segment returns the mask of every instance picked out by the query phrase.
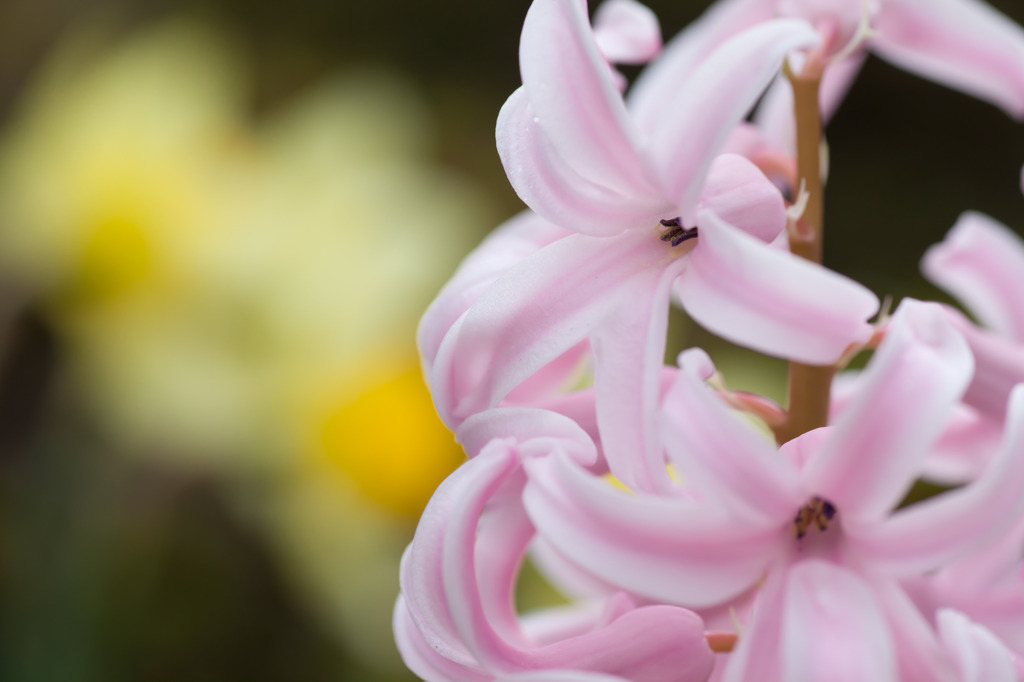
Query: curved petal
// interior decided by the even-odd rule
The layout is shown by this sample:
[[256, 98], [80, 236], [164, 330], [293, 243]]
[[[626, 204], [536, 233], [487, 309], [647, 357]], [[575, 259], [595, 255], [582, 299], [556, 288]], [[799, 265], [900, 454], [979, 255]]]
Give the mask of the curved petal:
[[524, 504], [539, 533], [570, 558], [603, 579], [626, 590], [658, 601], [698, 608], [718, 604], [743, 592], [757, 581], [776, 551], [783, 528], [748, 527], [722, 517], [708, 507], [677, 497], [671, 498], [629, 494], [578, 468], [564, 457], [528, 461], [529, 482], [524, 493]]
[[428, 308], [421, 319], [417, 331], [417, 344], [425, 371], [429, 375], [443, 338], [458, 318], [464, 314], [494, 280], [518, 262], [543, 247], [571, 233], [563, 228], [558, 227], [529, 211], [523, 211], [501, 225], [468, 255]]
[[788, 682], [782, 676], [781, 626], [786, 588], [785, 571], [773, 570], [768, 575], [754, 604], [752, 619], [743, 632], [736, 649], [725, 661], [724, 682], [745, 682], [756, 679], [760, 682]]
[[400, 595], [396, 604], [393, 617], [394, 634], [397, 647], [404, 663], [413, 673], [427, 682], [489, 682], [495, 678], [482, 670], [479, 666], [461, 664], [443, 656], [431, 646], [417, 627], [407, 606], [404, 597]]
[[1024, 381], [1024, 353], [1021, 345], [990, 332], [978, 328], [957, 311], [946, 308], [947, 315], [955, 328], [963, 335], [975, 359], [975, 369], [970, 383], [963, 397], [963, 401], [984, 415], [1001, 422], [1004, 418], [1007, 403], [1012, 387]]
[[666, 267], [644, 269], [618, 290], [606, 317], [591, 336], [595, 360], [595, 390], [596, 412], [604, 453], [609, 469], [624, 484], [634, 490], [667, 492], [673, 487], [666, 470], [664, 455], [655, 428], [655, 415], [665, 348], [671, 287], [686, 262], [678, 258]]
[[786, 596], [782, 609], [782, 647], [783, 679], [789, 682], [816, 682], [823, 679], [832, 682], [860, 682], [864, 680], [897, 682], [899, 678], [892, 638], [883, 614], [870, 588], [858, 575], [840, 566], [819, 560], [806, 560], [795, 563], [786, 573]]
[[628, 233], [612, 239], [572, 235], [533, 254], [503, 275], [481, 296], [458, 327], [449, 332], [452, 347], [446, 350], [444, 363], [436, 363], [431, 381], [441, 414], [451, 414], [455, 424], [477, 412], [494, 406], [520, 383], [586, 337], [602, 322], [614, 324], [608, 313], [618, 308], [622, 291], [637, 292], [637, 282], [656, 282], [661, 269], [672, 267], [676, 255], [652, 234]]
[[[551, 221], [577, 232], [602, 236], [615, 235], [627, 230], [656, 225], [660, 219], [673, 214], [673, 203], [663, 194], [644, 182], [631, 180], [612, 185], [599, 183], [584, 176], [571, 159], [566, 159], [555, 146], [547, 131], [542, 128], [525, 89], [521, 87], [511, 95], [500, 110], [496, 130], [497, 149], [508, 178], [519, 197], [531, 208]], [[594, 141], [592, 146], [601, 147], [601, 141]]]
[[658, 59], [647, 67], [632, 86], [628, 99], [629, 108], [641, 131], [648, 133], [659, 128], [676, 115], [675, 111], [666, 105], [675, 89], [682, 87], [698, 65], [719, 45], [737, 33], [772, 18], [775, 0], [721, 0], [716, 2], [697, 20], [684, 29], [667, 45]]
[[655, 14], [647, 7], [634, 0], [604, 0], [594, 14], [594, 37], [600, 51], [608, 62], [623, 64], [640, 64], [648, 62], [658, 54], [662, 45], [660, 27]]
[[534, 0], [525, 18], [520, 44], [520, 67], [524, 89], [539, 125], [561, 157], [581, 176], [594, 183], [632, 194], [643, 186], [647, 170], [637, 151], [640, 147], [637, 136], [609, 68], [596, 43], [586, 12], [586, 3], [579, 0]]
[[571, 670], [547, 670], [498, 676], [494, 682], [631, 682], [621, 677], [600, 673]]
[[714, 157], [736, 125], [741, 121], [778, 72], [787, 53], [793, 49], [815, 45], [820, 38], [807, 22], [796, 20], [774, 20], [751, 28], [725, 42], [701, 63], [683, 87], [675, 87], [666, 94], [664, 105], [673, 115], [661, 119], [658, 128], [650, 132], [650, 148], [670, 196], [678, 199], [680, 212], [686, 224], [693, 224], [703, 180]]
[[934, 569], [1010, 527], [1024, 515], [1024, 498], [1020, 493], [1024, 486], [1024, 423], [1024, 386], [1018, 386], [1012, 394], [1005, 437], [998, 453], [983, 475], [967, 486], [923, 501], [901, 510], [882, 523], [859, 526], [843, 524], [848, 536], [862, 551], [870, 554], [874, 563], [900, 575], [908, 575]]
[[869, 41], [873, 51], [902, 68], [995, 104], [1015, 118], [1024, 117], [1024, 31], [1011, 20], [987, 4], [976, 0], [884, 0], [874, 25], [878, 35]]
[[921, 268], [927, 278], [959, 299], [980, 322], [1001, 334], [1018, 342], [1024, 341], [1024, 306], [1020, 294], [1024, 289], [1024, 243], [1021, 238], [999, 222], [979, 213], [963, 213], [943, 241], [929, 248], [922, 259]]
[[984, 472], [998, 448], [1002, 435], [1002, 425], [995, 420], [982, 415], [968, 406], [961, 404], [956, 407], [942, 434], [926, 460], [923, 476], [931, 481], [948, 484], [959, 484], [974, 480]]
[[500, 407], [471, 416], [463, 423], [456, 435], [457, 441], [461, 443], [470, 457], [475, 456], [493, 439], [515, 438], [519, 457], [544, 456], [557, 452], [564, 452], [582, 465], [592, 465], [597, 459], [596, 447], [590, 437], [581, 427], [568, 417], [543, 409], [524, 407]]
[[[468, 646], [462, 632], [465, 628], [465, 616], [458, 623], [452, 609], [448, 585], [452, 581], [446, 574], [447, 566], [454, 561], [462, 566], [473, 561], [474, 545], [472, 541], [456, 546], [459, 539], [450, 526], [452, 518], [465, 513], [466, 504], [482, 504], [497, 488], [505, 477], [518, 466], [518, 459], [510, 443], [497, 444], [463, 465], [439, 485], [424, 511], [413, 539], [402, 558], [400, 577], [401, 590], [411, 616], [430, 648], [446, 659], [470, 668], [479, 667], [480, 656]], [[468, 581], [456, 591], [456, 596], [461, 592], [471, 592], [477, 599], [477, 610], [482, 611], [474, 580], [472, 589]]]
[[700, 236], [686, 268], [678, 280], [678, 290], [682, 305], [701, 325], [731, 341], [764, 353], [811, 364], [828, 364], [836, 361], [850, 344], [862, 342], [870, 337], [873, 328], [865, 322], [878, 308], [877, 298], [867, 289], [849, 279], [783, 251], [774, 249], [728, 224], [711, 211], [700, 211], [699, 218]]
[[940, 636], [949, 651], [958, 669], [960, 682], [1019, 682], [1012, 655], [1005, 645], [988, 630], [982, 626], [972, 622], [960, 612], [942, 608], [937, 615], [937, 624]]
[[911, 601], [903, 589], [892, 579], [875, 578], [871, 580], [872, 590], [876, 596], [876, 602], [884, 612], [893, 639], [901, 680], [925, 681], [929, 682], [950, 680], [950, 660], [944, 651], [932, 626]]
[[832, 502], [844, 515], [844, 522], [872, 523], [882, 519], [899, 501], [923, 467], [924, 459], [939, 435], [970, 378], [974, 362], [965, 342], [948, 321], [939, 305], [905, 299], [890, 322], [885, 339], [862, 375], [860, 391], [838, 419], [820, 450], [811, 458], [803, 472], [807, 487]]
[[730, 411], [719, 397], [689, 371], [681, 371], [665, 399], [662, 422], [665, 445], [678, 472], [686, 482], [710, 501], [727, 509], [731, 515], [747, 523], [780, 526], [791, 520], [795, 509], [799, 509], [807, 497], [795, 467], [762, 435], [755, 432], [751, 425]]
[[722, 154], [715, 159], [711, 166], [701, 194], [700, 206], [714, 213], [723, 221], [764, 242], [772, 242], [786, 226], [786, 212], [785, 203], [779, 190], [754, 163], [737, 154]]

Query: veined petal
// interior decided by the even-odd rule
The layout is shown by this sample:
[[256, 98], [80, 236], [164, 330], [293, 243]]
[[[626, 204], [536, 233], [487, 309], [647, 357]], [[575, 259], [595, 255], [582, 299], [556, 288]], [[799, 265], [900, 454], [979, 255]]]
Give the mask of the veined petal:
[[711, 166], [701, 194], [700, 204], [702, 208], [711, 211], [726, 223], [765, 242], [772, 242], [786, 226], [785, 202], [779, 190], [756, 165], [742, 156], [735, 154], [722, 154], [715, 159]]
[[595, 463], [597, 456], [596, 449], [588, 434], [570, 418], [548, 410], [526, 407], [500, 407], [471, 416], [463, 423], [456, 435], [457, 440], [462, 444], [468, 456], [475, 456], [492, 440], [511, 437], [516, 438], [519, 457], [546, 456], [555, 452], [563, 452], [584, 466]]
[[843, 523], [850, 541], [872, 557], [873, 562], [898, 575], [909, 575], [935, 569], [1010, 527], [1024, 514], [1024, 498], [1020, 493], [1024, 486], [1024, 422], [1024, 386], [1017, 386], [1012, 394], [1004, 438], [999, 451], [984, 474], [971, 484], [920, 502], [897, 512], [881, 523], [859, 525]]
[[1008, 399], [1013, 386], [1024, 381], [1024, 354], [1022, 346], [998, 335], [978, 328], [957, 311], [946, 308], [947, 315], [955, 328], [963, 335], [975, 359], [975, 369], [969, 386], [963, 397], [963, 401], [984, 415], [999, 421], [1003, 420]]
[[616, 293], [606, 317], [591, 335], [595, 360], [595, 390], [596, 412], [605, 458], [611, 472], [624, 484], [634, 490], [667, 492], [673, 487], [666, 470], [664, 455], [655, 428], [655, 414], [664, 355], [672, 284], [685, 265], [685, 259], [677, 259], [661, 269], [651, 268], [625, 282]]
[[939, 305], [905, 299], [891, 321], [885, 339], [862, 375], [859, 392], [838, 418], [827, 439], [803, 470], [805, 485], [830, 501], [843, 513], [844, 522], [872, 523], [881, 520], [898, 502], [921, 471], [925, 457], [938, 437], [970, 378], [974, 363], [966, 344], [947, 319]]
[[728, 409], [719, 397], [690, 372], [683, 369], [665, 399], [662, 424], [665, 446], [680, 475], [712, 503], [726, 508], [732, 516], [752, 525], [761, 524], [779, 526], [786, 523], [807, 497], [794, 466], [778, 453], [774, 445]]
[[524, 493], [524, 504], [538, 531], [570, 558], [608, 582], [650, 599], [697, 608], [718, 604], [743, 592], [757, 581], [775, 553], [785, 529], [744, 526], [715, 513], [715, 509], [678, 497], [661, 497], [627, 493], [575, 466], [564, 457], [555, 457], [527, 462], [530, 480]]
[[523, 211], [502, 224], [465, 258], [451, 279], [442, 289], [422, 317], [417, 332], [417, 344], [424, 366], [425, 372], [429, 375], [442, 340], [455, 322], [479, 297], [494, 280], [522, 259], [543, 247], [572, 233], [566, 229], [556, 226], [530, 211]]
[[943, 609], [937, 613], [937, 626], [943, 642], [951, 653], [959, 672], [958, 682], [1019, 682], [1011, 653], [1003, 643], [984, 627], [971, 621], [961, 613], [950, 609]]
[[1024, 30], [986, 3], [975, 0], [884, 0], [875, 22], [878, 35], [870, 40], [871, 49], [887, 60], [902, 68], [997, 105], [1016, 118], [1024, 117]]
[[885, 618], [870, 588], [858, 575], [838, 565], [818, 560], [805, 560], [793, 564], [786, 573], [786, 594], [783, 606], [782, 637], [783, 679], [789, 682], [816, 682], [827, 679], [831, 682], [899, 681], [893, 643]]
[[1024, 241], [1004, 225], [982, 214], [968, 211], [962, 215], [943, 241], [929, 248], [922, 259], [921, 268], [927, 278], [958, 298], [980, 322], [999, 333], [1018, 342], [1024, 342], [1024, 302], [1019, 294], [1024, 290]]
[[678, 291], [683, 307], [703, 326], [729, 340], [767, 354], [813, 364], [828, 364], [836, 361], [850, 344], [865, 341], [873, 331], [866, 321], [878, 308], [877, 298], [866, 288], [838, 274], [776, 249], [728, 224], [711, 211], [700, 211], [698, 224], [700, 235], [687, 267], [678, 280]]
[[427, 682], [489, 682], [495, 678], [485, 672], [477, 664], [465, 664], [454, 661], [442, 655], [426, 640], [414, 621], [403, 596], [400, 595], [396, 604], [393, 617], [393, 625], [396, 644], [403, 661], [412, 672]]
[[619, 306], [622, 291], [636, 292], [638, 288], [630, 283], [635, 277], [644, 282], [656, 281], [661, 270], [672, 267], [677, 256], [653, 234], [644, 232], [605, 238], [572, 235], [542, 249], [508, 271], [483, 294], [453, 333], [452, 348], [445, 353], [446, 364], [435, 366], [431, 384], [450, 406], [438, 411], [451, 413], [456, 424], [475, 413], [494, 406], [524, 380], [588, 336], [601, 323], [616, 324], [608, 315]]
[[675, 117], [676, 112], [666, 105], [676, 89], [681, 87], [698, 65], [719, 45], [737, 33], [772, 18], [775, 0], [722, 0], [713, 4], [702, 16], [679, 33], [665, 48], [659, 58], [648, 66], [633, 84], [628, 97], [629, 108], [641, 131], [647, 134], [659, 128]]
[[647, 176], [645, 165], [638, 153], [639, 146], [637, 135], [607, 63], [597, 47], [586, 11], [586, 2], [578, 0], [534, 0], [525, 18], [520, 44], [520, 67], [524, 89], [539, 126], [558, 153], [576, 173], [594, 183], [631, 194]]
[[[473, 561], [474, 542], [455, 547], [452, 537], [451, 519], [468, 503], [488, 497], [498, 486], [504, 477], [518, 465], [518, 458], [509, 444], [495, 444], [486, 455], [482, 454], [461, 466], [438, 487], [422, 515], [413, 540], [402, 557], [400, 577], [401, 590], [412, 619], [430, 648], [446, 659], [471, 668], [479, 665], [479, 658], [466, 644], [459, 625], [453, 616], [446, 584], [451, 581], [446, 575], [445, 566], [453, 561], [464, 563]], [[459, 589], [470, 593], [479, 601], [474, 579]], [[482, 610], [478, 602], [477, 609]]]
[[[642, 182], [626, 181], [616, 184], [601, 184], [583, 176], [574, 163], [563, 157], [539, 122], [524, 88], [520, 88], [509, 97], [499, 113], [496, 131], [497, 149], [510, 183], [523, 201], [535, 211], [549, 220], [577, 232], [602, 236], [609, 236], [647, 225], [656, 225], [658, 220], [673, 212], [672, 202], [662, 193]], [[599, 147], [602, 143], [596, 140], [592, 145]]]
[[671, 197], [676, 198], [685, 223], [693, 224], [704, 178], [717, 152], [735, 127], [744, 117], [777, 73], [786, 54], [793, 49], [815, 45], [820, 38], [807, 22], [796, 20], [775, 20], [758, 25], [726, 41], [701, 63], [683, 87], [676, 87], [666, 93], [664, 105], [672, 115], [661, 119], [658, 129], [650, 131], [651, 152]]
[[782, 677], [782, 622], [786, 588], [785, 571], [773, 570], [768, 575], [754, 603], [751, 622], [746, 626], [736, 649], [725, 662], [724, 682], [747, 682], [755, 679], [759, 682], [789, 682]]
[[647, 7], [634, 0], [604, 0], [595, 12], [593, 26], [595, 40], [600, 51], [609, 62], [620, 64], [643, 64], [654, 58], [660, 50], [662, 45], [660, 27], [655, 14]]

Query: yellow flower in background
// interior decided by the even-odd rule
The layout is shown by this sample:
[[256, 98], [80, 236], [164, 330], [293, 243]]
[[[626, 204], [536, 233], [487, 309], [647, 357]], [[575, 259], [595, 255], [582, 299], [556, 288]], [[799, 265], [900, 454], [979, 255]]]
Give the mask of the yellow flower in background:
[[244, 75], [233, 52], [213, 32], [186, 21], [154, 27], [106, 50], [82, 36], [62, 48], [35, 82], [0, 140], [0, 267], [34, 291], [68, 351], [79, 392], [120, 448], [229, 479], [247, 517], [266, 529], [299, 593], [359, 657], [380, 668], [400, 668], [389, 633], [398, 559], [427, 496], [463, 455], [437, 419], [420, 375], [413, 340], [418, 315], [479, 233], [495, 221], [471, 185], [430, 161], [428, 116], [415, 96], [396, 77], [366, 72], [321, 85], [254, 125], [244, 116]]

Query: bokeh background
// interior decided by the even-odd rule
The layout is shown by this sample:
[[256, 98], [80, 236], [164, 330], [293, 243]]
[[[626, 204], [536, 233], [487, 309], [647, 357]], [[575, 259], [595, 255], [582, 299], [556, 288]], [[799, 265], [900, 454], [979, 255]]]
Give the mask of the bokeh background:
[[[517, 40], [528, 0], [421, 2], [405, 0], [193, 0], [0, 0], [0, 679], [13, 681], [258, 680], [409, 680], [390, 641], [390, 611], [397, 589], [397, 561], [431, 490], [463, 457], [435, 417], [420, 379], [413, 339], [417, 317], [463, 255], [488, 231], [521, 208], [505, 180], [493, 146], [493, 119], [517, 81]], [[916, 272], [920, 255], [969, 207], [1024, 229], [1019, 169], [1024, 161], [1024, 130], [1000, 111], [871, 60], [829, 130], [831, 173], [827, 199], [826, 263], [888, 296], [938, 297]], [[781, 395], [783, 366], [722, 344], [674, 313], [670, 355], [683, 346], [711, 344], [730, 385]], [[670, 37], [710, 3], [678, 0], [652, 3]], [[992, 3], [1021, 22], [1024, 8], [1015, 0]], [[521, 606], [550, 597], [531, 581]]]

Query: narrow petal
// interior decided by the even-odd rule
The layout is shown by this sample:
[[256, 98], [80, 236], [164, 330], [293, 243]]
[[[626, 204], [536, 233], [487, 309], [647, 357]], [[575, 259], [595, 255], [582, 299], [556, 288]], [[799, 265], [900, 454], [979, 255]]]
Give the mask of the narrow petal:
[[877, 603], [884, 612], [894, 644], [901, 680], [927, 682], [950, 681], [950, 659], [946, 654], [931, 624], [915, 606], [901, 587], [893, 579], [873, 578], [870, 583]]
[[567, 230], [556, 226], [530, 211], [524, 211], [502, 224], [466, 257], [450, 280], [442, 289], [422, 317], [417, 332], [417, 344], [424, 366], [425, 372], [429, 375], [443, 338], [458, 318], [464, 314], [494, 280], [518, 262], [543, 247], [569, 234]]
[[789, 682], [782, 677], [782, 623], [786, 592], [785, 571], [773, 570], [768, 575], [754, 603], [752, 619], [742, 632], [736, 649], [725, 662], [724, 682], [745, 682], [756, 679], [760, 682]]
[[600, 52], [586, 13], [586, 3], [578, 0], [534, 0], [525, 18], [520, 44], [520, 68], [523, 82], [534, 116], [556, 150], [579, 175], [602, 186], [631, 190], [646, 176], [646, 170], [638, 152], [637, 134], [613, 79], [609, 66]]
[[1002, 437], [1002, 426], [1000, 422], [980, 414], [969, 406], [960, 404], [956, 407], [942, 434], [927, 458], [923, 475], [930, 481], [948, 484], [960, 484], [974, 480], [984, 472], [998, 448]]
[[757, 581], [772, 558], [784, 529], [750, 528], [726, 519], [708, 507], [684, 499], [629, 494], [571, 464], [565, 457], [557, 457], [527, 462], [530, 481], [524, 494], [524, 505], [539, 532], [569, 557], [609, 583], [658, 601], [696, 608], [718, 604], [743, 592]]
[[860, 682], [866, 680], [882, 682], [899, 680], [893, 641], [883, 614], [869, 586], [856, 574], [838, 565], [816, 560], [796, 562], [787, 572], [786, 598], [783, 605], [782, 634], [783, 679], [789, 682], [817, 682], [822, 679], [834, 682]]
[[923, 467], [924, 460], [967, 384], [973, 368], [972, 357], [964, 341], [948, 321], [939, 305], [905, 299], [890, 323], [885, 340], [862, 375], [859, 392], [839, 417], [828, 438], [803, 471], [807, 487], [832, 502], [844, 515], [844, 519], [867, 523], [881, 520], [899, 501]]
[[592, 345], [595, 357], [595, 388], [596, 410], [605, 458], [612, 473], [630, 489], [666, 492], [673, 487], [666, 470], [664, 455], [655, 428], [655, 413], [665, 349], [671, 286], [686, 263], [680, 258], [663, 269], [647, 268], [619, 288], [606, 318], [592, 334]]
[[965, 339], [975, 359], [975, 370], [963, 400], [983, 415], [1000, 422], [1004, 419], [1007, 402], [1012, 388], [1019, 383], [1024, 382], [1024, 353], [1020, 344], [991, 332], [978, 328], [957, 311], [946, 308], [948, 318]]
[[983, 626], [972, 622], [960, 612], [944, 609], [937, 613], [937, 624], [941, 638], [950, 652], [959, 672], [958, 682], [1018, 682], [1012, 654], [1002, 642]]
[[961, 216], [942, 242], [929, 248], [922, 260], [921, 269], [927, 278], [959, 299], [980, 322], [999, 333], [1018, 342], [1024, 342], [1024, 304], [1019, 293], [1024, 290], [1024, 243], [1021, 238], [999, 222], [979, 213], [967, 212]]
[[777, 20], [758, 25], [728, 40], [703, 61], [684, 85], [667, 92], [664, 105], [673, 115], [662, 119], [659, 129], [650, 131], [651, 152], [655, 157], [659, 171], [666, 180], [669, 196], [677, 198], [681, 214], [687, 224], [693, 224], [703, 180], [712, 161], [730, 133], [749, 111], [778, 72], [787, 53], [796, 48], [812, 46], [818, 42], [818, 35], [807, 23], [797, 20]]
[[450, 413], [455, 424], [475, 413], [494, 406], [521, 382], [590, 335], [600, 322], [616, 323], [607, 316], [618, 306], [621, 291], [636, 291], [630, 280], [656, 281], [660, 270], [674, 265], [675, 254], [652, 233], [631, 233], [612, 238], [600, 238], [577, 235], [569, 236], [535, 253], [502, 276], [483, 294], [463, 320], [445, 354], [445, 364], [436, 363], [431, 381], [441, 414]]
[[490, 410], [472, 416], [463, 423], [456, 435], [457, 439], [464, 447], [468, 456], [475, 456], [489, 443], [495, 439], [514, 438], [517, 442], [517, 451], [521, 457], [546, 456], [556, 452], [563, 452], [584, 466], [595, 463], [597, 454], [595, 446], [587, 433], [570, 418], [547, 410], [525, 407], [504, 407]]
[[902, 68], [995, 104], [1015, 118], [1024, 117], [1024, 31], [1011, 20], [987, 4], [974, 0], [885, 0], [874, 24], [878, 34], [871, 42], [871, 50]]
[[710, 211], [701, 211], [699, 219], [700, 236], [687, 267], [678, 280], [678, 291], [683, 307], [703, 326], [729, 340], [767, 354], [813, 364], [829, 364], [836, 361], [849, 345], [865, 341], [873, 331], [866, 321], [877, 310], [878, 300], [870, 291], [851, 280], [785, 252], [774, 249], [728, 224]]
[[[672, 203], [663, 192], [644, 182], [629, 178], [615, 184], [602, 184], [584, 176], [573, 159], [564, 158], [542, 126], [525, 89], [521, 87], [509, 97], [499, 113], [496, 131], [497, 149], [508, 178], [519, 197], [533, 210], [553, 222], [577, 232], [602, 236], [610, 236], [631, 229], [655, 224], [674, 211]], [[593, 141], [593, 147], [601, 147], [601, 141]]]
[[802, 487], [795, 467], [778, 453], [773, 444], [740, 417], [730, 411], [718, 396], [689, 371], [682, 371], [665, 399], [663, 423], [664, 440], [672, 462], [689, 487], [729, 510], [730, 514], [751, 524], [783, 525], [803, 503], [807, 496]]
[[594, 17], [594, 37], [603, 56], [610, 62], [620, 64], [640, 64], [648, 62], [658, 54], [662, 46], [660, 27], [655, 14], [647, 7], [634, 0], [605, 0], [598, 8]]
[[427, 682], [489, 682], [494, 679], [477, 665], [462, 664], [444, 657], [425, 639], [413, 620], [403, 596], [399, 596], [394, 612], [393, 623], [396, 644], [405, 665], [416, 675]]
[[756, 165], [742, 156], [734, 154], [722, 154], [716, 158], [710, 168], [700, 199], [701, 207], [712, 212], [725, 222], [765, 242], [772, 242], [786, 226], [785, 202], [779, 190]]
[[647, 67], [630, 89], [628, 102], [630, 110], [642, 131], [648, 133], [659, 128], [676, 115], [676, 111], [666, 106], [675, 89], [680, 88], [704, 59], [719, 45], [737, 33], [772, 18], [775, 0], [722, 0], [715, 3], [697, 20], [684, 29], [667, 45], [658, 59]]
[[1020, 455], [1024, 448], [1024, 386], [1018, 386], [1012, 394], [1004, 440], [989, 468], [974, 482], [966, 486], [923, 501], [901, 510], [882, 523], [860, 526], [843, 524], [850, 539], [877, 564], [898, 575], [908, 575], [934, 569], [956, 558], [972, 548], [1006, 530], [1024, 515], [1024, 497], [1019, 493], [1024, 487], [1024, 459]]

